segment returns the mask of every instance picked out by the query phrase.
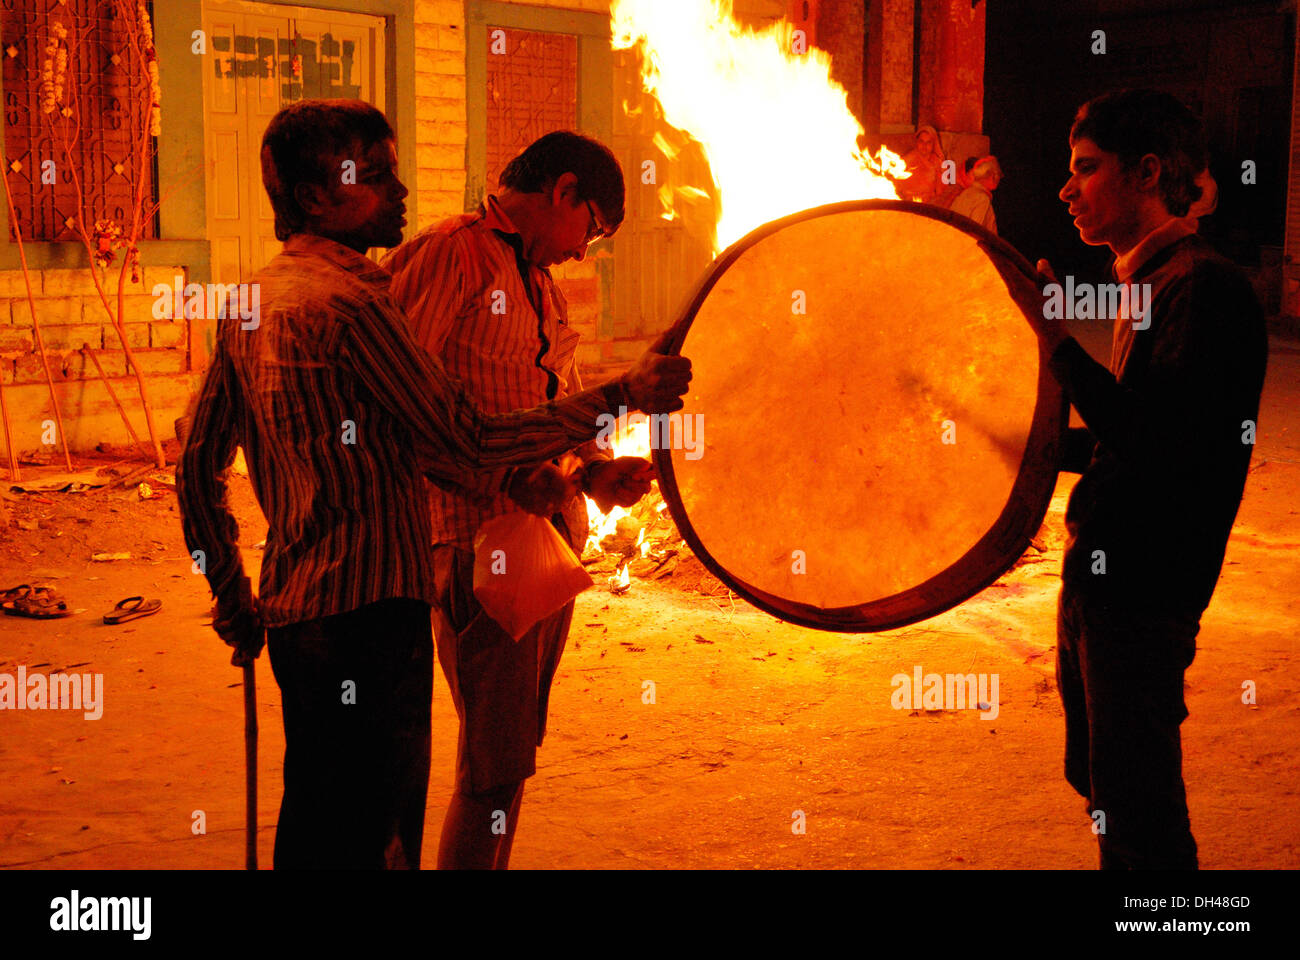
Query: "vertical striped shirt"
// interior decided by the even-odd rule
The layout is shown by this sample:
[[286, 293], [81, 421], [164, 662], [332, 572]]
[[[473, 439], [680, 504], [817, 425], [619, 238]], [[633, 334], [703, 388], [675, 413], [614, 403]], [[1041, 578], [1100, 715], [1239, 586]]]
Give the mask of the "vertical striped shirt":
[[341, 613], [383, 599], [410, 598], [432, 603], [435, 597], [425, 475], [436, 484], [463, 484], [486, 468], [541, 462], [596, 436], [598, 416], [625, 401], [618, 386], [590, 390], [529, 410], [506, 415], [485, 415], [460, 385], [412, 341], [404, 316], [389, 295], [390, 273], [355, 251], [324, 238], [299, 233], [254, 279], [260, 299], [259, 325], [245, 331], [238, 316], [219, 322], [215, 349], [176, 477], [186, 545], [201, 554], [207, 578], [218, 599], [233, 605], [248, 587], [237, 545], [238, 527], [229, 509], [224, 474], [242, 444], [256, 496], [269, 525], [261, 574], [260, 603], [264, 622], [271, 628]]
[[[577, 365], [578, 334], [568, 326], [565, 298], [547, 269], [524, 261], [520, 233], [493, 195], [475, 212], [450, 218], [427, 229], [389, 254], [383, 264], [393, 273], [392, 295], [409, 317], [414, 340], [439, 359], [449, 374], [462, 382], [485, 412], [502, 413], [582, 392]], [[433, 540], [470, 549], [478, 526], [492, 517], [520, 509], [503, 490], [506, 470], [489, 470], [459, 486], [433, 489], [431, 497]], [[577, 495], [562, 510], [571, 531], [584, 540], [587, 528], [585, 500]], [[592, 442], [575, 451], [583, 462], [611, 457]]]

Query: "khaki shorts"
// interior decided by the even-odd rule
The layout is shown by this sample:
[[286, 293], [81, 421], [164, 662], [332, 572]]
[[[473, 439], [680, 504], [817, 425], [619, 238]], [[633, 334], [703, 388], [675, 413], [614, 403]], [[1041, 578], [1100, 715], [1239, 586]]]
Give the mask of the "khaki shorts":
[[535, 773], [535, 756], [545, 733], [550, 687], [565, 644], [574, 608], [572, 602], [533, 626], [518, 642], [483, 611], [473, 592], [473, 553], [453, 546], [437, 545], [433, 551], [438, 600], [431, 612], [438, 656], [460, 719], [457, 762], [457, 788], [463, 793], [476, 794], [525, 779]]

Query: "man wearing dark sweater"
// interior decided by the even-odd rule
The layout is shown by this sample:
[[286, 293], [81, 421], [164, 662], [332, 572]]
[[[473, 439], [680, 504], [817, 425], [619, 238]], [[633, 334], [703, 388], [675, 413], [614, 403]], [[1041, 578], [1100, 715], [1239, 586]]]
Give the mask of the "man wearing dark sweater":
[[[1199, 193], [1194, 177], [1206, 166], [1200, 122], [1171, 95], [1133, 89], [1096, 98], [1080, 108], [1071, 131], [1071, 176], [1060, 192], [1085, 244], [1109, 246], [1115, 254], [1114, 275], [1130, 295], [1115, 322], [1110, 370], [1093, 360], [1064, 328], [1039, 284], [1008, 276], [1014, 292], [1031, 315], [1051, 369], [1087, 427], [1070, 431], [1063, 470], [1083, 473], [1071, 495], [1066, 516], [1068, 535], [1058, 607], [1057, 679], [1066, 715], [1066, 778], [1087, 800], [1103, 869], [1196, 868], [1197, 858], [1182, 780], [1180, 726], [1186, 715], [1182, 675], [1193, 659], [1200, 618], [1215, 588], [1253, 449], [1267, 350], [1263, 312], [1246, 277], [1180, 220]], [[1051, 278], [1050, 265], [1040, 260], [1038, 270]]]

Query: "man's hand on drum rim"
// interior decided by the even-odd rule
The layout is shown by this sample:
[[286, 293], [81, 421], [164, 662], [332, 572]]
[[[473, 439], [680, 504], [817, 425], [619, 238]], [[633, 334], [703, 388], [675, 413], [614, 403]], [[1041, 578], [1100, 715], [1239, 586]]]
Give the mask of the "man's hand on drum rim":
[[685, 403], [681, 398], [688, 391], [691, 378], [691, 361], [685, 357], [664, 355], [673, 332], [671, 328], [659, 337], [620, 380], [625, 392], [634, 408], [647, 413], [666, 413], [682, 409]]
[[1003, 278], [1010, 293], [1025, 315], [1048, 356], [1070, 335], [1060, 319], [1046, 317], [1045, 305], [1047, 298], [1045, 287], [1058, 282], [1050, 264], [1046, 259], [1040, 259], [1032, 276], [1017, 266], [1006, 262], [1004, 257], [985, 247], [990, 259]]

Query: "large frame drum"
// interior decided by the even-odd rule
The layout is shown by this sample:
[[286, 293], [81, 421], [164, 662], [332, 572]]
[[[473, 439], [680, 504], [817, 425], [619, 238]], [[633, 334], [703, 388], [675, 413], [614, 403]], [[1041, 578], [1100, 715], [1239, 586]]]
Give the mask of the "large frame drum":
[[971, 222], [938, 207], [899, 201], [865, 200], [822, 206], [766, 224], [728, 248], [709, 268], [677, 321], [670, 349], [692, 358], [694, 377], [683, 412], [694, 432], [662, 421], [652, 432], [661, 490], [683, 537], [710, 571], [753, 605], [798, 625], [844, 632], [884, 630], [934, 616], [974, 595], [1009, 570], [1040, 526], [1055, 485], [1069, 409], [1029, 325], [994, 264], [1034, 273], [1015, 249]]

